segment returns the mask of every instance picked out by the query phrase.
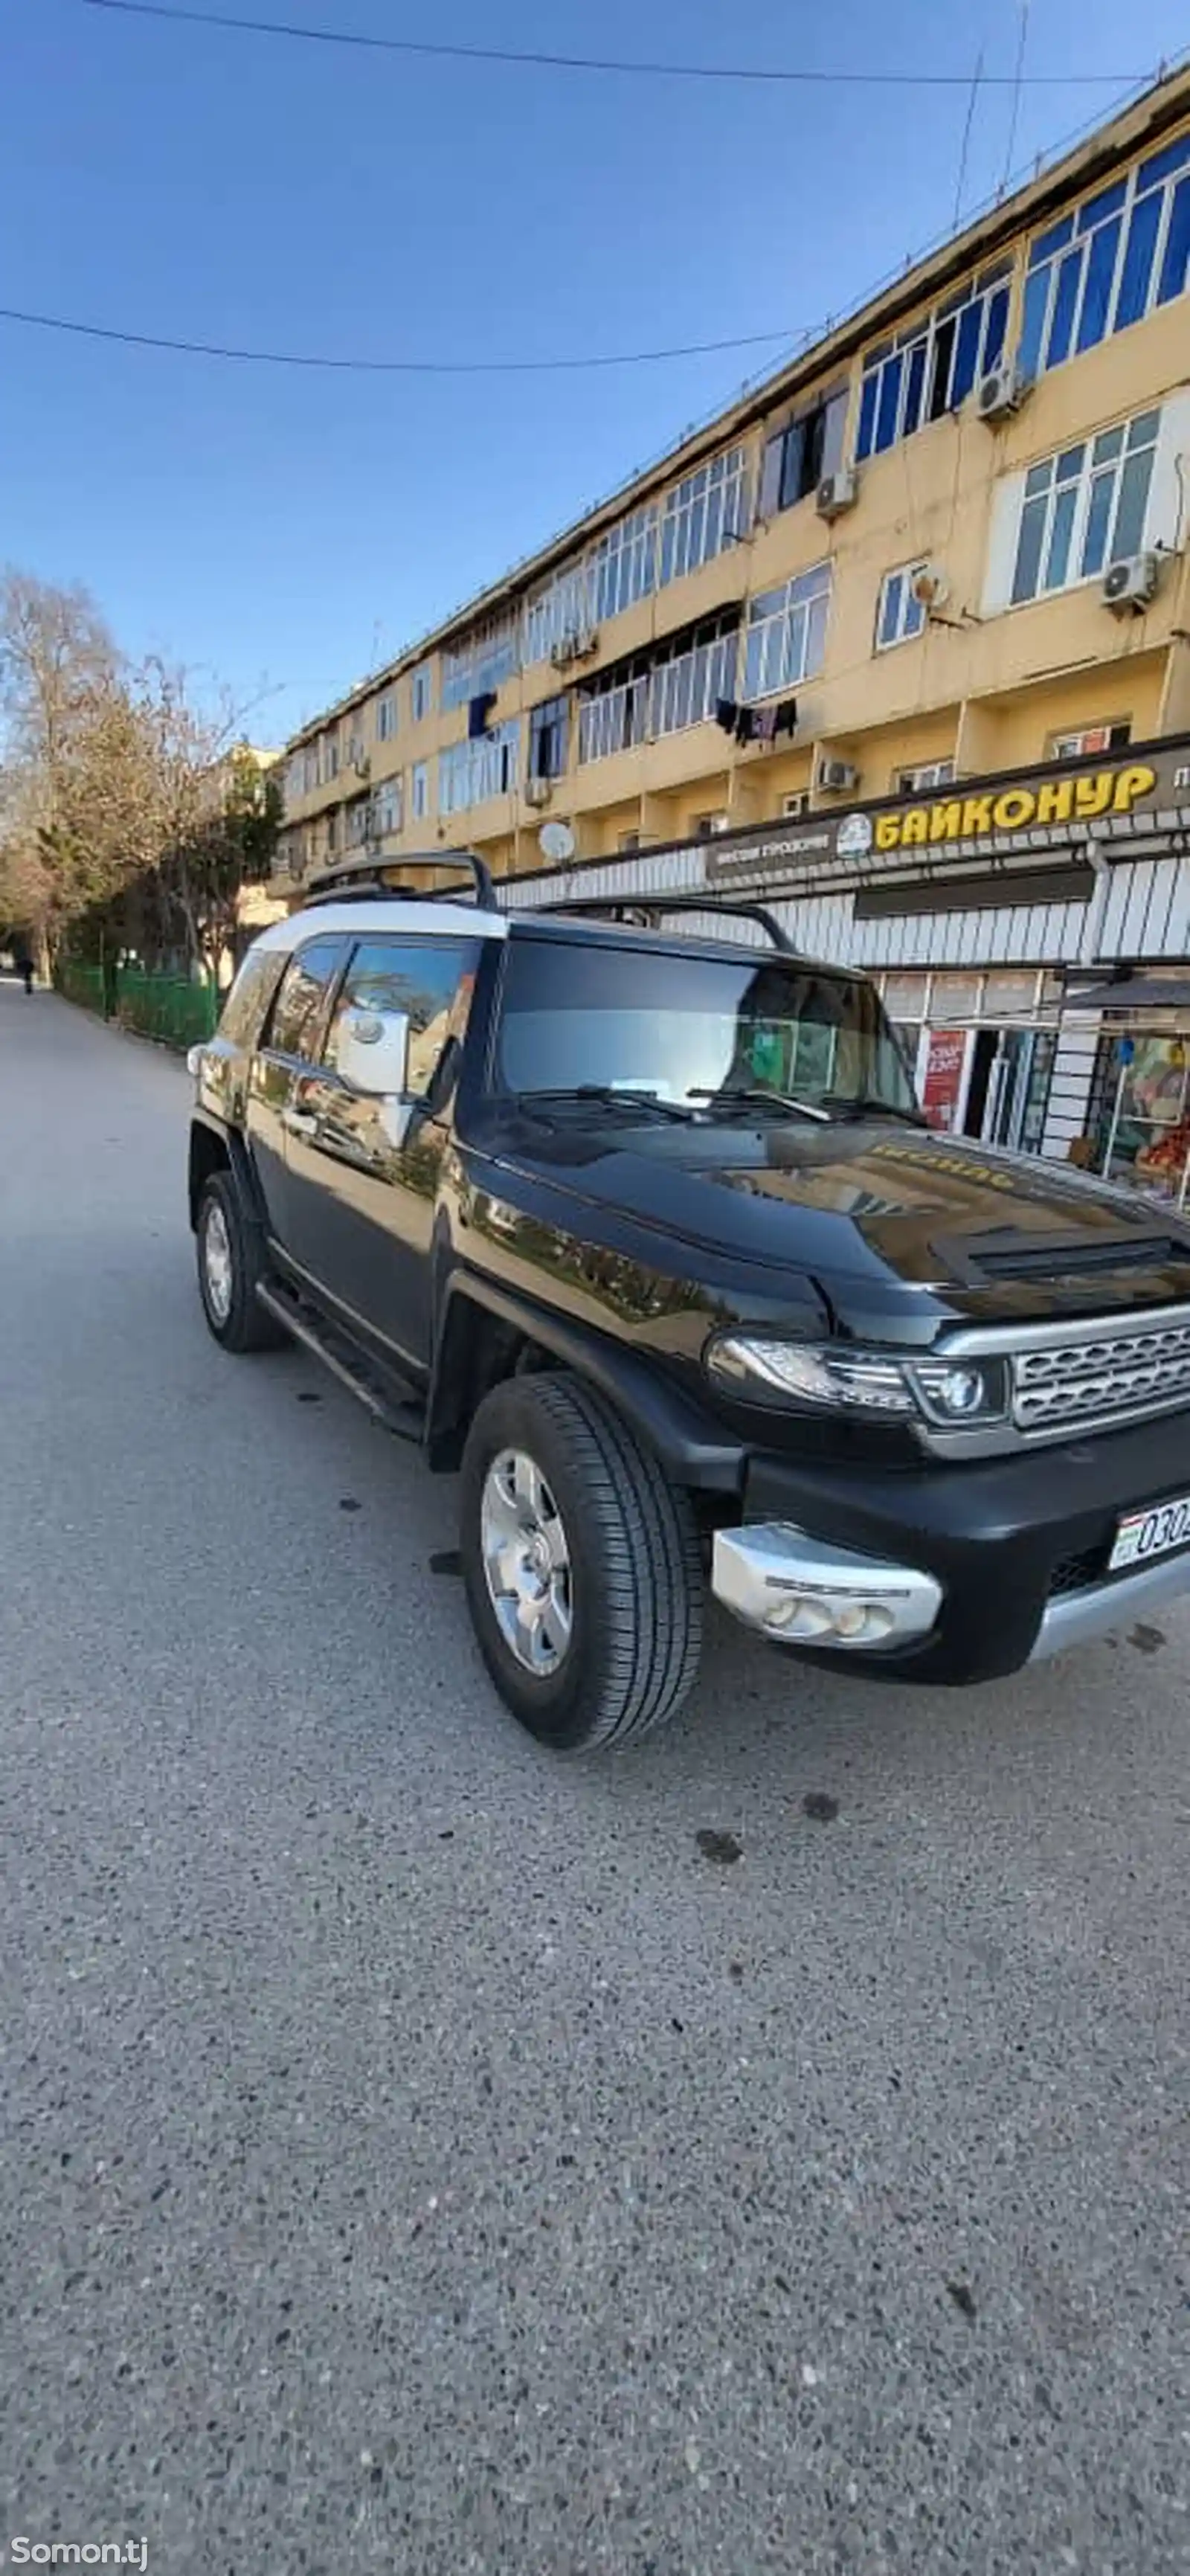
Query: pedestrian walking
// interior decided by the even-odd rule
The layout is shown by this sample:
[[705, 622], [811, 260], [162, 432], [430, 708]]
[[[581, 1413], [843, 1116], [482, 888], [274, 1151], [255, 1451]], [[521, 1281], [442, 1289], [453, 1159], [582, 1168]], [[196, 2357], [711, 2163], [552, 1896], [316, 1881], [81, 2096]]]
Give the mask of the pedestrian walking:
[[14, 961], [16, 971], [23, 980], [26, 996], [32, 995], [34, 988], [34, 963], [31, 953], [23, 941], [18, 941], [15, 946]]

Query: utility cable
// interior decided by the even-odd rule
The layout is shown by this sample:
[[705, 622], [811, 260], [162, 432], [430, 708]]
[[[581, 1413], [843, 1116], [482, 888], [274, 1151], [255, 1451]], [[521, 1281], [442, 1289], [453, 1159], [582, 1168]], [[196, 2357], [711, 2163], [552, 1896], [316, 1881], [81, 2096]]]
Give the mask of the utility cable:
[[[745, 64], [719, 65], [599, 57], [401, 37], [248, 17], [223, 12], [165, 5], [167, 0], [81, 0], [81, 5], [117, 14], [306, 42], [395, 54], [622, 76], [777, 85], [968, 89], [970, 74], [860, 69], [837, 70]], [[1085, 70], [1030, 74], [1023, 82], [1019, 67], [1011, 73], [981, 75], [982, 87], [1069, 89], [1076, 84], [1121, 89], [1148, 79], [1151, 72], [1089, 72]]]

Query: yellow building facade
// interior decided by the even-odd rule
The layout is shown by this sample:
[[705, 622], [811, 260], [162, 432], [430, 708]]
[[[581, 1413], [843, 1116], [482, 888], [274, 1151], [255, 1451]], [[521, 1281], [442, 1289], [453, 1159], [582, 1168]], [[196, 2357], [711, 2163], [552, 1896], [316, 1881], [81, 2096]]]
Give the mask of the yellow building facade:
[[296, 735], [286, 749], [281, 892], [355, 850], [385, 861], [465, 843], [507, 877], [542, 869], [544, 854], [586, 861], [708, 838], [1043, 764], [1111, 754], [1190, 731], [1190, 73], [1164, 82], [776, 375]]

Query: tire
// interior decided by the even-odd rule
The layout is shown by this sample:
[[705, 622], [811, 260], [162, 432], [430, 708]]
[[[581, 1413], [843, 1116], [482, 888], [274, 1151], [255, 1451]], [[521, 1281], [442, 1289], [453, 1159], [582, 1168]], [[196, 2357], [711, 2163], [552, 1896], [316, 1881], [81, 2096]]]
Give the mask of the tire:
[[245, 1214], [242, 1199], [230, 1172], [219, 1172], [208, 1178], [202, 1189], [197, 1216], [196, 1241], [199, 1286], [205, 1320], [216, 1341], [228, 1352], [239, 1354], [279, 1347], [288, 1339], [283, 1329], [258, 1301], [255, 1288], [264, 1268], [259, 1229]]
[[536, 1374], [507, 1380], [486, 1397], [475, 1415], [462, 1461], [461, 1553], [468, 1603], [479, 1646], [496, 1687], [513, 1715], [540, 1741], [557, 1751], [580, 1752], [634, 1740], [675, 1713], [695, 1682], [701, 1644], [703, 1588], [698, 1538], [689, 1498], [668, 1483], [658, 1462], [638, 1444], [626, 1421], [580, 1379], [570, 1374]]

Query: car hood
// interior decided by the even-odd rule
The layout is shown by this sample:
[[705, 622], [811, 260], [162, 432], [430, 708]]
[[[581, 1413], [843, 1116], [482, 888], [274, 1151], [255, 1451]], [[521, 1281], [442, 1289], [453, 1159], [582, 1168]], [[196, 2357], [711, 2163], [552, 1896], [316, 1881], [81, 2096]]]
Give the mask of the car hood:
[[967, 1319], [1007, 1320], [1190, 1299], [1190, 1226], [1155, 1203], [1039, 1158], [1023, 1157], [899, 1122], [871, 1119], [822, 1126], [784, 1121], [769, 1127], [708, 1126], [533, 1130], [532, 1151], [502, 1157], [582, 1196], [590, 1204], [702, 1249], [815, 1277], [833, 1304], [846, 1307], [845, 1287], [926, 1292]]

